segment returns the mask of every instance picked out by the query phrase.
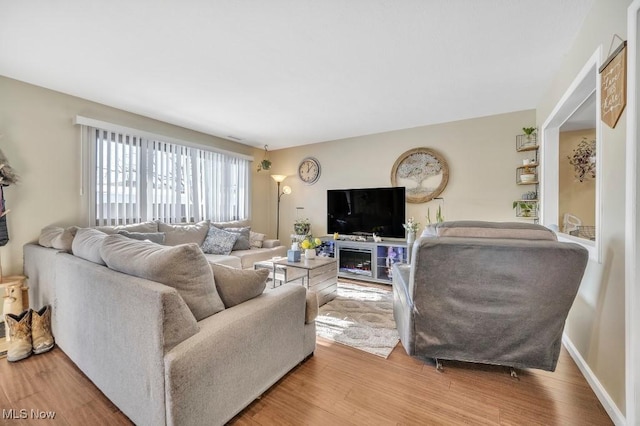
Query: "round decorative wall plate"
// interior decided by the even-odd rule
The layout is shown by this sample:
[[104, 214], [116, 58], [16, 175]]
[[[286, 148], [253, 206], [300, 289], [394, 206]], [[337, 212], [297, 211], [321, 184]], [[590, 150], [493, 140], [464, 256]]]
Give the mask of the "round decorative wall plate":
[[298, 175], [301, 180], [305, 183], [310, 185], [315, 183], [319, 179], [321, 171], [320, 163], [316, 158], [312, 157], [307, 157], [303, 159], [298, 168]]
[[404, 186], [406, 189], [406, 201], [409, 203], [425, 203], [439, 196], [443, 191], [447, 185], [449, 174], [448, 166], [444, 158], [435, 150], [428, 148], [416, 148], [408, 151], [399, 156], [393, 166], [391, 173], [391, 182], [392, 186]]

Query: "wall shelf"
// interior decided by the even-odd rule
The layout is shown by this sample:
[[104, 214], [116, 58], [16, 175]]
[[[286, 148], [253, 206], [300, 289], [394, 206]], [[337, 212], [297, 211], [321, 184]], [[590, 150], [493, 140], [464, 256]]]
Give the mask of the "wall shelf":
[[[523, 161], [532, 161], [528, 165], [523, 164], [516, 167], [516, 185], [535, 186], [534, 190], [522, 195], [521, 199], [514, 201], [516, 217], [521, 219], [532, 220], [538, 224], [539, 206], [538, 193], [539, 177], [538, 170], [539, 164], [537, 134], [529, 135], [516, 135], [516, 152], [533, 152], [536, 156], [533, 158], [524, 156]], [[526, 199], [527, 195], [535, 197], [534, 199]], [[523, 175], [534, 175], [532, 176], [527, 176], [527, 180], [522, 178]]]

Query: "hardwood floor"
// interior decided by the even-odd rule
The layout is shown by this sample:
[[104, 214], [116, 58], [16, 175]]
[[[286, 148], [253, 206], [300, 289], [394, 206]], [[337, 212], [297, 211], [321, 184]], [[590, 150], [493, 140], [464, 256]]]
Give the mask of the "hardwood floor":
[[[407, 356], [400, 344], [385, 361], [385, 359], [319, 338], [315, 355], [297, 367], [230, 422], [236, 425], [435, 425], [478, 424], [511, 425], [611, 425], [611, 421], [568, 354], [563, 348], [557, 370], [553, 373], [535, 370], [518, 370], [519, 379], [511, 379], [508, 368], [445, 362], [445, 373], [438, 373], [432, 365]], [[15, 363], [0, 359], [0, 410], [21, 410], [56, 411], [54, 420], [2, 420], [0, 411], [0, 424], [113, 425], [128, 425], [129, 421], [75, 366], [60, 349]]]

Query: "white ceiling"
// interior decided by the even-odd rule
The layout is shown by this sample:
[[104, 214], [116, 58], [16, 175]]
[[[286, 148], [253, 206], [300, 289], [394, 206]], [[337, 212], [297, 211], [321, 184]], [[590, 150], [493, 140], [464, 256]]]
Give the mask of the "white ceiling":
[[30, 1], [0, 0], [0, 75], [13, 78], [217, 136], [242, 138], [242, 143], [273, 149], [527, 109], [535, 108], [579, 30], [594, 0], [253, 0], [168, 1], [134, 0], [36, 0]]

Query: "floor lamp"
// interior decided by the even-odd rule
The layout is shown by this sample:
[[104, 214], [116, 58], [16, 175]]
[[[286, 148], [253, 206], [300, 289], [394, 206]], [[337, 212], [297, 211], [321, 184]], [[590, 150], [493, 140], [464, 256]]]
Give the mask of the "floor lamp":
[[287, 176], [285, 175], [271, 175], [271, 176], [277, 184], [277, 224], [276, 239], [279, 239], [279, 227], [280, 207], [280, 203], [282, 195], [287, 195], [291, 194], [291, 188], [288, 186], [284, 186], [281, 193], [280, 188], [281, 184]]

